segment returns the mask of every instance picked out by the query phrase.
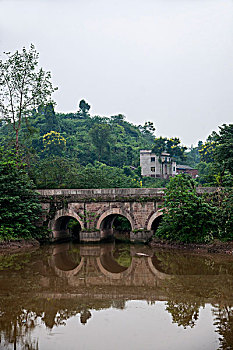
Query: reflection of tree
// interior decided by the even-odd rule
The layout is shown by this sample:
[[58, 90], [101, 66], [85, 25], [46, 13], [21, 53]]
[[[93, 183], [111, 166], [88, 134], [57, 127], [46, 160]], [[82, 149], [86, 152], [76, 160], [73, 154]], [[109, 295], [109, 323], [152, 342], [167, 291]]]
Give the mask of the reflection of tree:
[[189, 327], [193, 328], [195, 325], [198, 318], [200, 305], [196, 303], [184, 302], [180, 302], [176, 303], [175, 301], [168, 301], [166, 305], [166, 311], [168, 311], [172, 316], [172, 322], [178, 324], [178, 326], [182, 326], [185, 328]]
[[65, 325], [67, 320], [71, 317], [80, 314], [80, 322], [84, 325], [91, 316], [90, 309], [99, 310], [112, 307], [112, 302], [103, 300], [70, 299], [39, 299], [28, 295], [17, 298], [14, 294], [10, 297], [5, 297], [0, 299], [0, 349], [2, 344], [4, 344], [4, 348], [8, 348], [12, 349], [12, 344], [14, 345], [14, 349], [20, 348], [22, 350], [38, 350], [38, 340], [32, 339], [31, 334], [34, 329], [39, 325], [44, 324], [47, 328], [51, 329], [55, 326]]
[[16, 271], [21, 270], [29, 263], [30, 263], [31, 255], [33, 254], [29, 253], [27, 253], [21, 254], [23, 253], [19, 253], [15, 254], [5, 255], [0, 255], [0, 271], [2, 270], [11, 269]]
[[121, 310], [125, 309], [125, 300], [113, 300], [112, 303], [112, 307], [117, 309], [121, 309]]
[[220, 259], [216, 256], [211, 255], [201, 256], [200, 255], [173, 251], [172, 252], [162, 251], [156, 251], [152, 261], [156, 268], [168, 274], [177, 275], [215, 275], [221, 274], [222, 275], [233, 275], [233, 269], [232, 258], [226, 257], [221, 257]]
[[91, 318], [91, 316], [92, 316], [90, 311], [88, 310], [83, 310], [80, 314], [80, 322], [84, 325], [86, 324], [89, 318]]
[[129, 267], [131, 264], [132, 258], [130, 252], [130, 246], [128, 245], [116, 245], [115, 249], [114, 250], [113, 254], [115, 261], [117, 261], [118, 264], [124, 267]]
[[219, 305], [214, 307], [213, 312], [215, 319], [214, 325], [217, 327], [216, 333], [217, 331], [219, 335], [220, 346], [219, 349], [228, 350], [233, 349], [233, 307], [231, 306], [224, 305]]
[[1, 335], [0, 342], [1, 344], [3, 339], [4, 348], [8, 347], [8, 345], [13, 344], [15, 350], [19, 346], [20, 349], [25, 350], [38, 350], [38, 339], [31, 339], [31, 333], [38, 324], [37, 319], [38, 321], [38, 316], [33, 312], [22, 310], [21, 313], [13, 312], [9, 315], [9, 314], [6, 315], [3, 313], [0, 318], [0, 323]]

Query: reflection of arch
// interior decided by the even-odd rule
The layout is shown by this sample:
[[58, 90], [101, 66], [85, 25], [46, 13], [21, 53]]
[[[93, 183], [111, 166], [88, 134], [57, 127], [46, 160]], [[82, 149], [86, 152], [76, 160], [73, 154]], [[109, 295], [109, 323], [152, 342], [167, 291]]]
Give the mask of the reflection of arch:
[[82, 268], [84, 264], [84, 259], [86, 258], [82, 257], [81, 256], [81, 260], [78, 266], [77, 265], [74, 269], [70, 270], [65, 270], [67, 271], [61, 270], [54, 264], [54, 268], [55, 272], [58, 276], [63, 278], [66, 277], [70, 277], [74, 276], [79, 273]]
[[166, 279], [170, 277], [171, 277], [171, 276], [158, 270], [154, 265], [153, 262], [153, 257], [148, 257], [148, 265], [151, 271], [157, 278], [162, 279]]
[[[107, 277], [111, 278], [112, 279], [120, 279], [127, 276], [132, 272], [134, 264], [133, 261], [134, 261], [134, 257], [132, 260], [131, 265], [127, 268], [123, 267], [120, 265], [115, 261], [113, 256], [111, 252], [109, 255], [110, 256], [105, 256], [97, 257], [96, 259], [97, 265], [101, 273]], [[116, 272], [109, 271], [108, 266], [110, 262], [112, 264], [111, 269], [114, 271]]]
[[68, 271], [73, 270], [80, 264], [81, 260], [81, 258], [79, 254], [78, 257], [78, 261], [74, 261], [73, 257], [70, 255], [70, 251], [68, 250], [64, 251], [59, 253], [60, 254], [55, 254], [53, 257], [55, 266], [60, 270], [64, 271]]
[[148, 222], [147, 226], [147, 230], [149, 231], [153, 229], [153, 227], [152, 227], [155, 220], [159, 218], [163, 215], [163, 209], [161, 209], [159, 210], [151, 216]]
[[101, 229], [103, 225], [104, 219], [108, 217], [109, 216], [111, 216], [113, 222], [116, 216], [119, 215], [120, 215], [127, 218], [129, 220], [131, 227], [132, 230], [136, 229], [135, 228], [134, 220], [132, 216], [128, 213], [120, 208], [112, 208], [112, 209], [105, 211], [99, 218], [97, 222], [96, 227], [97, 229]]

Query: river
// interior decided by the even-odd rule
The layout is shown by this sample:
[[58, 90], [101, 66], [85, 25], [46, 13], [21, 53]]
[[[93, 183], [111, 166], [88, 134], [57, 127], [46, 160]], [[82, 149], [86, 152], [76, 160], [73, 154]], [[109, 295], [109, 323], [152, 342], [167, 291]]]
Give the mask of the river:
[[73, 349], [90, 350], [95, 349], [174, 350], [195, 350], [233, 349], [233, 257], [226, 255], [201, 254], [169, 250], [151, 250], [148, 246], [119, 244], [83, 245], [64, 243], [64, 244], [45, 246], [34, 250], [12, 254], [0, 255], [0, 349], [15, 349], [46, 350]]

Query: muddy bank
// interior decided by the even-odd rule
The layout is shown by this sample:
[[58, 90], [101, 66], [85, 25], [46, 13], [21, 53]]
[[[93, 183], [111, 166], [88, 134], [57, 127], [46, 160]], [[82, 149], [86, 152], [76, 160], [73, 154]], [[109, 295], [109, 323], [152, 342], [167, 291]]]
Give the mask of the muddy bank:
[[0, 242], [0, 254], [3, 253], [15, 252], [19, 250], [24, 250], [39, 247], [40, 245], [40, 243], [36, 240], [17, 240], [13, 241], [4, 241]]
[[177, 249], [187, 251], [193, 251], [203, 253], [219, 253], [233, 255], [233, 241], [228, 242], [224, 242], [218, 241], [217, 240], [207, 244], [197, 244], [193, 243], [187, 244], [181, 243], [162, 240], [157, 239], [159, 238], [154, 238], [149, 244], [151, 248], [162, 248]]

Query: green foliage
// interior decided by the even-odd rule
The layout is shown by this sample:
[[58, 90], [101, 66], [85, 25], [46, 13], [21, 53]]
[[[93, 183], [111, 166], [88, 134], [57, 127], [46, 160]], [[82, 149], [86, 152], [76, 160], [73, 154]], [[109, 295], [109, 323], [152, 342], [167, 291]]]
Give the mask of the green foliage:
[[216, 145], [215, 141], [207, 141], [206, 143], [202, 145], [202, 147], [199, 151], [201, 157], [201, 161], [204, 162], [209, 163], [214, 161], [214, 157]]
[[233, 124], [228, 125], [224, 124], [218, 128], [220, 128], [219, 133], [214, 132], [207, 138], [207, 142], [203, 144], [199, 151], [201, 156], [201, 162], [199, 168], [200, 183], [204, 185], [215, 184], [222, 186], [232, 186], [233, 182]]
[[154, 178], [148, 177], [144, 177], [142, 181], [143, 185], [143, 187], [152, 188], [161, 188], [166, 187], [167, 183], [168, 185], [169, 179]]
[[[197, 167], [200, 161], [200, 158], [199, 147], [195, 147], [191, 146], [191, 148], [186, 153], [186, 164], [194, 168], [198, 168]], [[200, 140], [199, 143], [200, 147], [202, 147], [200, 143]]]
[[48, 133], [44, 135], [43, 134], [43, 138], [44, 152], [51, 155], [52, 156], [56, 155], [60, 155], [65, 148], [66, 144], [66, 140], [65, 139], [61, 134], [53, 130]]
[[209, 242], [213, 237], [215, 224], [214, 219], [214, 209], [211, 203], [206, 202], [203, 197], [197, 194], [195, 181], [185, 174], [180, 174], [171, 179], [167, 187], [165, 197], [165, 201], [164, 205], [166, 209], [164, 212], [163, 219], [156, 232], [156, 236], [169, 240], [187, 243], [194, 242]]
[[198, 178], [199, 184], [206, 186], [214, 186], [214, 187], [219, 185], [217, 182], [217, 177], [218, 171], [216, 167], [217, 165], [214, 163], [208, 162], [210, 163], [204, 162], [200, 162], [198, 165]]
[[104, 153], [106, 153], [109, 151], [110, 131], [110, 127], [108, 124], [104, 123], [98, 123], [93, 126], [90, 131], [89, 134], [93, 144], [97, 150], [98, 158], [99, 162], [102, 158], [103, 160]]
[[222, 166], [224, 171], [227, 170], [233, 175], [233, 124], [228, 124], [230, 125], [223, 124], [220, 128], [219, 134], [216, 135], [216, 145], [215, 158], [218, 163]]
[[130, 223], [127, 218], [126, 218], [122, 216], [117, 216], [114, 221], [113, 223], [113, 227], [118, 231], [129, 232], [131, 231], [131, 227]]
[[169, 139], [165, 137], [158, 137], [160, 138], [155, 138], [154, 143], [152, 150], [156, 155], [160, 156], [162, 152], [167, 152], [174, 158], [178, 161], [184, 161], [186, 157], [185, 152], [187, 148], [185, 146], [181, 146], [181, 142], [179, 138], [175, 137], [176, 138], [171, 138]]
[[0, 101], [0, 119], [2, 119], [12, 126], [15, 134], [15, 142], [16, 152], [18, 152], [19, 144], [18, 135], [24, 120], [27, 121], [27, 117], [32, 114], [33, 109], [38, 108], [39, 106], [52, 103], [51, 98], [51, 94], [56, 90], [52, 85], [50, 72], [46, 72], [41, 68], [37, 70], [39, 55], [35, 49], [34, 45], [32, 43], [28, 52], [24, 46], [21, 52], [17, 51], [13, 54], [9, 53], [4, 53], [7, 57], [5, 61], [0, 60], [0, 86], [1, 90]]
[[90, 109], [90, 105], [83, 99], [82, 99], [79, 104], [79, 110], [78, 112], [79, 116], [83, 116], [84, 117], [89, 115], [88, 113]]
[[74, 161], [57, 156], [53, 158], [52, 163], [50, 158], [43, 160], [36, 164], [32, 165], [29, 169], [29, 173], [35, 183], [37, 188], [121, 188], [140, 187], [140, 182], [131, 177], [124, 174], [124, 170], [116, 167], [111, 167], [96, 161], [94, 165], [90, 164], [86, 166], [81, 166]]
[[0, 150], [0, 240], [4, 240], [24, 238], [24, 239], [37, 238], [42, 234], [36, 226], [36, 222], [41, 214], [41, 208], [34, 190], [33, 189], [33, 185], [24, 169], [24, 167], [15, 157], [1, 149]]
[[218, 193], [218, 197], [214, 199], [215, 205], [217, 206], [216, 217], [215, 217], [217, 229], [218, 229], [218, 237], [222, 240], [233, 240], [233, 189], [231, 188], [222, 188]]

